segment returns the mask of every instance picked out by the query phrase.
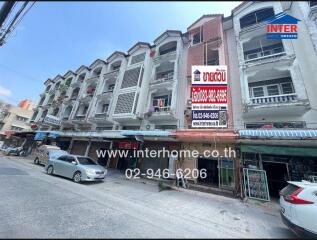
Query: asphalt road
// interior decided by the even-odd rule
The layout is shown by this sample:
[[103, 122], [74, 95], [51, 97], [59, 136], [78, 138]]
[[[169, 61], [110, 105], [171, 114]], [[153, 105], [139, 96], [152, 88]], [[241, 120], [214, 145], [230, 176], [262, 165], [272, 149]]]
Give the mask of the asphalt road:
[[104, 182], [94, 183], [77, 184], [65, 178], [46, 175], [43, 167], [32, 164], [31, 160], [17, 157], [8, 157], [0, 156], [0, 238], [140, 238], [258, 238], [291, 238], [295, 236], [282, 224], [277, 208], [268, 206], [257, 205], [253, 203], [246, 203], [239, 200], [208, 194], [195, 194], [170, 190], [159, 192], [156, 184], [141, 181], [137, 182], [127, 180], [117, 174], [110, 174]]

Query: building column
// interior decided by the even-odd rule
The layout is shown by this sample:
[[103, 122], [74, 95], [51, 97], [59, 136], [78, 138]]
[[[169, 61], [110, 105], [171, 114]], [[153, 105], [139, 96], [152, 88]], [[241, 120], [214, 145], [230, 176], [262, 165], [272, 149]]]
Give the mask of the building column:
[[88, 145], [86, 149], [85, 156], [89, 156], [88, 155], [91, 145], [91, 140], [89, 140]]
[[70, 144], [68, 148], [68, 151], [70, 154], [73, 144], [74, 141], [72, 137]]

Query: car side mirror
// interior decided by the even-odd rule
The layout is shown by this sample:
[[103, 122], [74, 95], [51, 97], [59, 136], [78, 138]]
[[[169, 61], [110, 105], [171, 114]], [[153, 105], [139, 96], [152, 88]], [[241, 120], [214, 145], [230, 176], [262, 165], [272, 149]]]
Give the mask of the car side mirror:
[[77, 162], [75, 161], [70, 162], [75, 165], [77, 165]]

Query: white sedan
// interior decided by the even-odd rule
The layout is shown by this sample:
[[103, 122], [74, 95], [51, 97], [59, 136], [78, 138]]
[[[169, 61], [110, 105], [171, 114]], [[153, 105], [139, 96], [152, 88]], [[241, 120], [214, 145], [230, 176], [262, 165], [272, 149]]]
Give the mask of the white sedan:
[[317, 239], [317, 183], [314, 183], [306, 181], [298, 182], [292, 181], [288, 181], [288, 185], [280, 191], [280, 196], [281, 216], [284, 224], [288, 226], [297, 236], [307, 238], [312, 238]]

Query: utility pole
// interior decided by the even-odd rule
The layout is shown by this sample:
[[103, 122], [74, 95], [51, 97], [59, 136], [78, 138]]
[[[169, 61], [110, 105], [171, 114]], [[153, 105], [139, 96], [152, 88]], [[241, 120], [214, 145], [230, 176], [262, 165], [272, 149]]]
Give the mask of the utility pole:
[[8, 15], [13, 7], [15, 3], [15, 1], [8, 1], [4, 2], [0, 10], [0, 29], [2, 29], [2, 26]]

